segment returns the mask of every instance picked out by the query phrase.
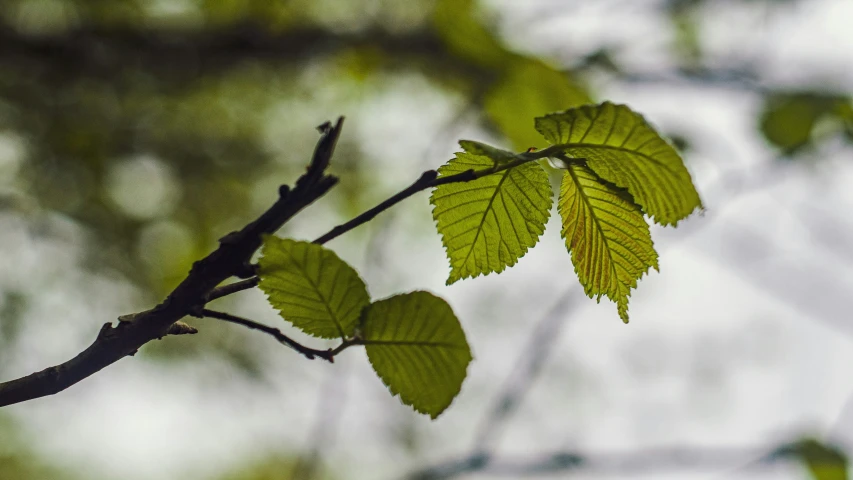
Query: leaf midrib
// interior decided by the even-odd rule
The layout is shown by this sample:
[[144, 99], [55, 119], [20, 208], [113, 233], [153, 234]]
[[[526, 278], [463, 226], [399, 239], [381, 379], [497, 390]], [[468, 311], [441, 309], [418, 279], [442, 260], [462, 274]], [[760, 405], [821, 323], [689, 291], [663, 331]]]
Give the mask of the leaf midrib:
[[[579, 181], [577, 176], [573, 168], [566, 169], [567, 170], [578, 189], [579, 194], [582, 198], [587, 207], [590, 212], [591, 217], [595, 220], [595, 226], [604, 242], [608, 257], [610, 258], [610, 269], [616, 280], [616, 284], [621, 283], [619, 279], [618, 274], [615, 269], [615, 264], [609, 243], [610, 243], [601, 226], [602, 221], [596, 214], [589, 200], [590, 197], [585, 193], [583, 187]], [[578, 166], [578, 168], [584, 168], [579, 166]]]
[[480, 222], [477, 228], [477, 231], [466, 256], [462, 263], [463, 265], [467, 264], [468, 260], [476, 247], [476, 243], [483, 229], [484, 224], [489, 212], [492, 208], [495, 198], [497, 197], [503, 183], [506, 179], [512, 169], [507, 169], [496, 186], [494, 191], [484, 212]]
[[[341, 338], [343, 339], [347, 338], [345, 334], [338, 318], [332, 311], [330, 307], [330, 301], [326, 299], [322, 292], [310, 276], [307, 268], [300, 264], [290, 250], [287, 250], [287, 253], [291, 258], [293, 262], [300, 270], [303, 273], [306, 280], [317, 293], [321, 300], [323, 305], [337, 329]], [[325, 262], [325, 257], [321, 254], [320, 259], [320, 263], [318, 266], [318, 270], [322, 270], [322, 267]]]
[[654, 157], [644, 153], [624, 147], [620, 147], [613, 145], [583, 143], [566, 143], [561, 145], [561, 148], [596, 148], [616, 150], [620, 152], [634, 154], [642, 157], [658, 165], [677, 177], [680, 177], [679, 173], [675, 171], [668, 165], [660, 161]]

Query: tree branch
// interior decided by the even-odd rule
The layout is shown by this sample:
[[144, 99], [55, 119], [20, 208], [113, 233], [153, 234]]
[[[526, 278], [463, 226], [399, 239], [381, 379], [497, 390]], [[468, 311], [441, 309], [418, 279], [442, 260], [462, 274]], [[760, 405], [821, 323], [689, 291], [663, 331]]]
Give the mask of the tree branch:
[[259, 277], [255, 276], [253, 277], [217, 287], [208, 294], [205, 299], [205, 303], [245, 290], [253, 288], [259, 284]]
[[[342, 51], [363, 48], [376, 49], [393, 58], [393, 65], [429, 65], [431, 71], [447, 71], [470, 78], [475, 84], [486, 85], [500, 77], [500, 70], [477, 65], [454, 53], [432, 29], [424, 28], [393, 34], [378, 26], [355, 32], [339, 32], [308, 25], [276, 32], [251, 21], [222, 27], [202, 29], [166, 29], [126, 26], [119, 28], [87, 24], [52, 35], [28, 35], [8, 26], [0, 24], [0, 59], [7, 67], [13, 63], [26, 68], [37, 66], [39, 71], [54, 71], [44, 77], [56, 82], [78, 81], [81, 77], [101, 79], [112, 82], [128, 69], [137, 69], [155, 73], [157, 78], [164, 78], [176, 83], [196, 81], [200, 75], [218, 74], [249, 62], [290, 65]], [[687, 83], [705, 86], [721, 86], [750, 91], [764, 92], [773, 88], [763, 84], [760, 77], [748, 63], [690, 70], [676, 69], [664, 75], [614, 68], [608, 57], [598, 51], [575, 62], [569, 69], [584, 72], [592, 67], [603, 67], [617, 80], [632, 83]]]
[[183, 317], [198, 311], [208, 299], [212, 290], [220, 283], [232, 276], [244, 276], [251, 269], [248, 264], [253, 254], [262, 245], [262, 235], [273, 233], [297, 213], [327, 192], [337, 182], [337, 178], [325, 173], [341, 131], [343, 120], [342, 116], [334, 127], [328, 122], [320, 127], [322, 134], [306, 172], [298, 180], [292, 190], [285, 186], [280, 187], [280, 197], [267, 211], [239, 231], [230, 233], [221, 239], [219, 247], [205, 258], [194, 263], [188, 275], [167, 297], [162, 303], [147, 311], [121, 317], [116, 328], [109, 323], [104, 324], [95, 340], [88, 348], [67, 362], [21, 378], [0, 384], [0, 407], [55, 394], [86, 378], [126, 356], [132, 355], [145, 343], [177, 331], [171, 326]]
[[11, 27], [0, 24], [0, 60], [7, 65], [13, 64], [28, 68], [34, 65], [55, 72], [48, 77], [55, 82], [77, 81], [82, 77], [113, 81], [129, 69], [139, 69], [178, 84], [197, 81], [200, 76], [218, 74], [245, 64], [259, 62], [271, 65], [294, 65], [312, 58], [346, 50], [362, 48], [378, 49], [403, 64], [415, 65], [424, 59], [432, 66], [487, 82], [496, 78], [498, 73], [472, 64], [449, 51], [444, 42], [429, 28], [400, 33], [391, 33], [379, 27], [356, 32], [337, 32], [309, 25], [275, 32], [250, 21], [239, 24], [209, 29], [166, 29], [126, 26], [119, 28], [86, 24], [59, 34], [36, 36], [23, 34]]
[[[258, 278], [249, 262], [255, 251], [262, 245], [262, 235], [273, 233], [305, 207], [325, 194], [337, 181], [336, 177], [325, 174], [342, 127], [342, 116], [334, 127], [328, 122], [318, 127], [322, 134], [306, 172], [298, 179], [292, 191], [285, 185], [280, 186], [280, 198], [262, 215], [239, 231], [232, 232], [220, 239], [220, 247], [203, 259], [194, 263], [188, 275], [167, 297], [161, 304], [148, 311], [121, 317], [117, 328], [105, 323], [93, 344], [74, 358], [64, 363], [21, 378], [0, 384], [0, 407], [58, 393], [128, 355], [133, 355], [143, 344], [166, 335], [191, 332], [171, 326], [186, 315], [198, 315], [207, 302], [256, 286]], [[471, 170], [440, 178], [435, 170], [426, 171], [413, 184], [348, 222], [336, 227], [313, 242], [323, 244], [369, 221], [382, 212], [420, 191], [445, 184], [471, 181], [555, 154], [561, 150], [561, 146], [552, 146], [542, 150], [518, 154], [515, 159], [480, 170]], [[319, 356], [328, 360], [350, 344], [345, 343], [324, 356], [306, 347], [299, 347], [276, 336], [280, 340], [306, 355]], [[233, 315], [230, 321], [265, 331], [249, 320], [235, 321]], [[216, 287], [231, 276], [246, 278], [235, 283]]]
[[[525, 163], [553, 155], [559, 150], [560, 146], [553, 146], [542, 150], [518, 154], [521, 158], [486, 169], [476, 171], [472, 169], [457, 174], [439, 178], [436, 170], [427, 170], [412, 184], [349, 221], [335, 227], [312, 242], [321, 245], [371, 220], [381, 213], [387, 210], [418, 192], [445, 184], [468, 182], [496, 173], [507, 170]], [[207, 297], [208, 302], [231, 294], [257, 286], [259, 280], [257, 276], [216, 288]], [[584, 159], [572, 159], [578, 161]]]

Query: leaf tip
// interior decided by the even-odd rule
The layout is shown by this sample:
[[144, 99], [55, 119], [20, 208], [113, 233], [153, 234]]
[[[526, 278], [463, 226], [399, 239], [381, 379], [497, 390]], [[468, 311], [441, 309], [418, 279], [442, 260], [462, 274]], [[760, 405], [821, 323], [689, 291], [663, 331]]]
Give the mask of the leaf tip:
[[621, 319], [624, 324], [629, 324], [628, 307], [628, 302], [627, 297], [617, 303], [617, 310], [619, 315]]

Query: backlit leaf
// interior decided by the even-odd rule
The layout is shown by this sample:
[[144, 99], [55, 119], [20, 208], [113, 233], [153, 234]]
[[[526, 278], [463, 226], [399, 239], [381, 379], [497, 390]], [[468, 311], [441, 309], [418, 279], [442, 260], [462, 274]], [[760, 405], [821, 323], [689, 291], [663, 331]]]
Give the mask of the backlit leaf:
[[353, 334], [363, 309], [370, 301], [365, 285], [354, 269], [340, 259], [334, 252], [312, 243], [268, 236], [265, 240], [259, 264], [260, 289], [268, 295], [270, 303], [279, 310], [283, 318], [308, 334], [323, 338], [349, 337]]
[[537, 60], [519, 59], [509, 65], [502, 78], [485, 94], [483, 107], [487, 116], [510, 141], [518, 151], [543, 144], [542, 139], [530, 123], [530, 119], [548, 112], [559, 111], [589, 103], [591, 99], [583, 87], [567, 73], [559, 71]]
[[[536, 163], [529, 163], [483, 177], [473, 181], [440, 185], [433, 192], [430, 202], [434, 205], [433, 214], [451, 265], [451, 272], [447, 282], [449, 284], [461, 279], [500, 271], [515, 264], [528, 249], [536, 244], [544, 230], [552, 202], [552, 192], [547, 174]], [[478, 170], [492, 168], [496, 162], [487, 156], [468, 153], [457, 153], [456, 157], [437, 170], [441, 176], [448, 176], [471, 169]]]
[[564, 152], [570, 157], [586, 159], [586, 163], [593, 172], [602, 178], [620, 187], [626, 188], [647, 215], [660, 224], [673, 225], [697, 209], [702, 207], [701, 201], [683, 161], [675, 149], [660, 136], [642, 117], [625, 106], [606, 102], [599, 105], [589, 105], [536, 118], [536, 128], [551, 144], [565, 146]]
[[501, 163], [513, 160], [517, 158], [514, 152], [512, 152], [497, 148], [480, 142], [469, 140], [460, 140], [459, 143], [465, 152], [474, 155], [486, 156], [493, 160], [496, 163]]
[[824, 443], [812, 438], [806, 438], [779, 448], [772, 453], [770, 457], [792, 457], [802, 461], [814, 480], [847, 480], [849, 462], [845, 454], [835, 446]]
[[361, 334], [370, 363], [392, 394], [399, 395], [403, 403], [411, 406], [417, 411], [435, 418], [448, 407], [460, 390], [472, 356], [462, 328], [451, 308], [444, 300], [427, 292], [418, 291], [399, 295], [372, 303], [364, 312]]
[[653, 247], [649, 229], [641, 211], [625, 191], [601, 181], [587, 166], [572, 163], [568, 168], [563, 178], [559, 200], [559, 209], [563, 223], [562, 234], [566, 241], [577, 274], [586, 294], [591, 297], [605, 295], [615, 302], [620, 316], [624, 322], [628, 323], [628, 299], [631, 289], [636, 287], [638, 279], [652, 267], [658, 269], [657, 254]]

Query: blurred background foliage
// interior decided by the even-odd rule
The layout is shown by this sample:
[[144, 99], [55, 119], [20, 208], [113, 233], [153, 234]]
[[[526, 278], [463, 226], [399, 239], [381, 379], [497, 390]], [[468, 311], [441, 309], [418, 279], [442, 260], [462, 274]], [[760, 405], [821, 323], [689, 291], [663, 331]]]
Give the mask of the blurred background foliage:
[[[661, 26], [671, 33], [667, 68], [650, 72], [637, 71], [622, 48], [636, 39], [606, 40], [549, 52], [514, 46], [515, 32], [498, 22], [494, 5], [468, 0], [276, 0], [3, 0], [0, 4], [0, 207], [3, 215], [21, 215], [32, 220], [26, 227], [31, 238], [61, 236], [69, 223], [85, 237], [85, 266], [94, 273], [130, 282], [147, 305], [160, 299], [186, 274], [192, 262], [209, 252], [219, 238], [268, 206], [280, 184], [297, 177], [317, 139], [312, 127], [337, 115], [368, 105], [383, 91], [413, 82], [427, 85], [449, 99], [458, 110], [452, 121], [471, 121], [501, 144], [520, 150], [543, 145], [531, 122], [536, 115], [598, 100], [596, 85], [678, 79], [709, 84], [736, 85], [759, 94], [761, 104], [753, 129], [786, 162], [809, 157], [827, 146], [853, 143], [851, 91], [814, 83], [767, 85], [747, 58], [726, 63], [707, 57], [701, 34], [703, 13], [713, 2], [702, 0], [654, 1]], [[146, 348], [145, 357], [164, 360], [220, 355], [252, 377], [262, 378], [265, 365], [246, 338], [253, 334], [210, 323], [192, 342], [159, 342]], [[348, 136], [340, 146], [332, 168], [343, 180], [329, 197], [327, 227], [372, 205], [382, 194], [373, 188], [379, 180], [362, 144]], [[0, 478], [66, 478], [20, 445], [10, 424], [0, 422]], [[0, 293], [0, 375], [11, 354], [30, 300], [27, 293], [8, 285]], [[261, 461], [223, 479], [280, 479], [297, 461], [288, 456]], [[726, 5], [750, 4], [769, 12], [799, 3], [794, 0], [732, 0]], [[425, 168], [436, 168], [443, 158], [429, 158], [425, 165], [404, 165], [412, 180]], [[684, 132], [670, 131], [680, 149], [690, 149], [697, 139]], [[575, 2], [552, 2], [539, 16], [548, 16], [548, 9], [570, 10]], [[515, 28], [536, 28], [535, 20], [515, 23]]]

